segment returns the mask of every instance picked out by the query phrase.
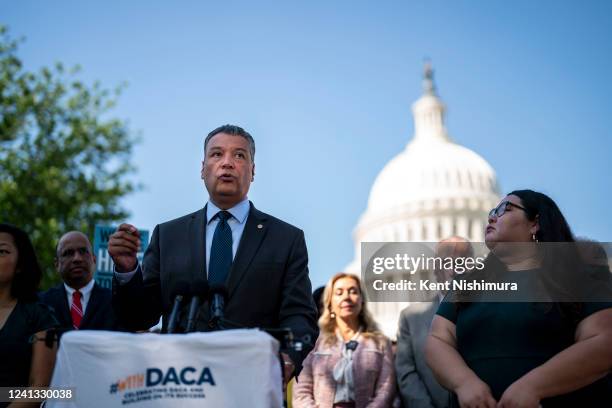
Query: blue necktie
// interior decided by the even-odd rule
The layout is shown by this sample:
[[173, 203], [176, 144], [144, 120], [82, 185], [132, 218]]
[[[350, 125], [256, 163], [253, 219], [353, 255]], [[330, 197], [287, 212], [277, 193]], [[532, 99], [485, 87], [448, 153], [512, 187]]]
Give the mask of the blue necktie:
[[227, 277], [233, 261], [232, 248], [232, 231], [227, 221], [232, 215], [227, 211], [221, 211], [216, 214], [219, 220], [214, 232], [209, 262], [209, 268], [208, 281], [210, 285], [215, 284], [225, 284]]

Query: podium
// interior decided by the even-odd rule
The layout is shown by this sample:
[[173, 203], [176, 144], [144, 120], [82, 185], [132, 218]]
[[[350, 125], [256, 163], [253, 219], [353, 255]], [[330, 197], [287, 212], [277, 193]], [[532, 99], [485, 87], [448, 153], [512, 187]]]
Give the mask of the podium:
[[278, 359], [279, 343], [265, 332], [254, 329], [241, 329], [202, 333], [178, 334], [137, 334], [102, 331], [72, 331], [65, 334], [62, 338], [50, 387], [74, 389], [74, 399], [70, 401], [48, 400], [46, 407], [109, 407], [122, 406], [138, 408], [167, 407], [259, 407], [263, 408], [282, 407], [283, 403], [281, 370]]

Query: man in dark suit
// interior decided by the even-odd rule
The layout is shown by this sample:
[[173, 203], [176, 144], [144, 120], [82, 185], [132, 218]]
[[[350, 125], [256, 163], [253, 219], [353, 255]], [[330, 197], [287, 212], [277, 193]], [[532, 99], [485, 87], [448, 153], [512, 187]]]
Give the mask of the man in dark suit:
[[79, 329], [94, 330], [112, 330], [116, 328], [112, 304], [112, 296], [111, 291], [98, 285], [92, 278], [95, 271], [96, 259], [90, 242], [86, 235], [77, 231], [72, 231], [63, 235], [60, 239], [57, 246], [55, 264], [57, 270], [62, 278], [63, 283], [51, 288], [41, 295], [41, 301], [51, 307], [54, 311], [61, 328], [67, 330]]
[[[246, 196], [254, 176], [254, 162], [255, 146], [252, 136], [239, 126], [226, 125], [212, 131], [205, 140], [201, 174], [210, 197], [203, 209], [171, 221], [156, 225], [141, 266], [136, 257], [140, 242], [137, 227], [123, 223], [109, 240], [109, 252], [115, 262], [114, 299], [118, 317], [123, 324], [132, 329], [144, 329], [156, 323], [163, 316], [162, 330], [166, 331], [174, 297], [187, 283], [193, 288], [198, 281], [225, 285], [228, 293], [225, 309], [225, 317], [233, 326], [271, 328], [290, 328], [297, 339], [305, 340], [305, 346], [301, 352], [294, 352], [285, 357], [285, 364], [291, 372], [293, 363], [298, 369], [316, 337], [316, 315], [311, 296], [311, 285], [308, 274], [308, 260], [303, 231], [256, 209]], [[200, 331], [210, 330], [208, 304], [203, 304], [195, 328]], [[186, 305], [184, 305], [181, 325], [185, 324]]]

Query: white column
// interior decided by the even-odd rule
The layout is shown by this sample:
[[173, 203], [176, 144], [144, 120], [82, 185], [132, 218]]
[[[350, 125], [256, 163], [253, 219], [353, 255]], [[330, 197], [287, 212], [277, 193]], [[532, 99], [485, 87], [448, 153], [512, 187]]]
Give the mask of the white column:
[[440, 239], [437, 238], [437, 227], [435, 218], [431, 217], [429, 217], [424, 220], [426, 227], [426, 233], [427, 233], [425, 238], [424, 241], [429, 241], [436, 242]]
[[482, 242], [484, 238], [484, 227], [483, 222], [479, 219], [473, 219], [472, 221], [472, 225], [470, 237], [469, 239], [472, 241], [477, 242]]
[[468, 237], [469, 235], [469, 228], [468, 223], [469, 225], [468, 219], [464, 216], [458, 216], [456, 220], [457, 226], [457, 235], [461, 236], [462, 237]]
[[438, 241], [445, 238], [452, 236], [452, 218], [448, 216], [445, 216], [440, 218], [439, 222], [441, 223], [442, 229], [442, 236], [438, 238], [440, 239]]

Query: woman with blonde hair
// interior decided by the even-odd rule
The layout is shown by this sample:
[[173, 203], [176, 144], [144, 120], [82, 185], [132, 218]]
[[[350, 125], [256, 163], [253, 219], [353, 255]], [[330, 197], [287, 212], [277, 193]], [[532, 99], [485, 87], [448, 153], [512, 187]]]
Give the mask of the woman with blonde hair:
[[390, 341], [381, 333], [368, 310], [364, 291], [358, 276], [345, 273], [338, 273], [332, 277], [325, 287], [323, 298], [323, 314], [319, 320], [320, 334], [315, 347], [303, 362], [303, 367], [293, 391], [293, 408], [310, 407], [361, 408], [390, 407], [394, 401], [396, 386], [393, 359]]

